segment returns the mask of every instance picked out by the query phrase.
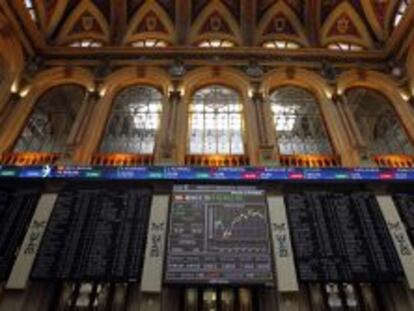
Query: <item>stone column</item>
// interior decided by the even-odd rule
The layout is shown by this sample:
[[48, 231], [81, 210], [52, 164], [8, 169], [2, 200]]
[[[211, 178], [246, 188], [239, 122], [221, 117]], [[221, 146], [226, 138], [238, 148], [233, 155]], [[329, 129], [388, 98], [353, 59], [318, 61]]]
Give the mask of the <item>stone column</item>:
[[349, 105], [348, 101], [345, 95], [337, 95], [333, 97], [333, 101], [336, 105], [337, 110], [340, 117], [344, 126], [345, 132], [350, 145], [352, 162], [353, 166], [375, 166], [368, 152], [368, 147], [357, 125], [354, 117]]
[[267, 111], [265, 106], [267, 102], [265, 98], [262, 93], [258, 92], [254, 92], [251, 99], [252, 101], [255, 113], [255, 120], [257, 127], [258, 134], [259, 152], [258, 158], [259, 164], [269, 166], [278, 166], [278, 160], [276, 154], [275, 148], [274, 141], [271, 136], [271, 128], [270, 123], [267, 116], [269, 116], [269, 112]]
[[157, 164], [176, 164], [177, 157], [176, 152], [177, 152], [176, 139], [177, 134], [178, 130], [177, 128], [178, 120], [179, 106], [181, 102], [181, 92], [177, 90], [169, 92], [167, 104], [164, 110], [160, 130], [160, 135], [159, 140], [160, 144], [160, 148], [157, 148], [156, 155], [156, 160]]
[[4, 127], [6, 123], [6, 121], [10, 115], [13, 109], [19, 102], [21, 98], [19, 94], [17, 93], [12, 93], [9, 99], [5, 104], [1, 110], [0, 113], [0, 131], [6, 130], [8, 129], [4, 129]]
[[67, 140], [67, 151], [65, 155], [62, 159], [60, 164], [69, 164], [70, 162], [77, 163], [81, 162], [77, 155], [81, 154], [81, 150], [78, 149], [82, 147], [82, 142], [84, 137], [86, 133], [87, 127], [90, 121], [93, 116], [93, 111], [96, 104], [99, 100], [99, 95], [97, 91], [91, 92], [87, 91], [85, 96], [75, 120], [70, 133]]
[[408, 136], [411, 140], [411, 142], [414, 142], [414, 116], [413, 107], [409, 104], [414, 100], [412, 99], [404, 100], [403, 98], [399, 96], [399, 98], [397, 98], [393, 99], [395, 109], [400, 120], [405, 129]]

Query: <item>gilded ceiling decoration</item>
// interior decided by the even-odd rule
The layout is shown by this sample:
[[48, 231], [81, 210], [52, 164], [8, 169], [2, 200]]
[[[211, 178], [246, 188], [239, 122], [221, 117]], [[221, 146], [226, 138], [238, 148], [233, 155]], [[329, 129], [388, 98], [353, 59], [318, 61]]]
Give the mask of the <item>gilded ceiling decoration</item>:
[[[413, 5], [413, 0], [231, 0], [16, 0], [9, 3], [21, 23], [23, 28], [37, 33], [38, 37], [42, 37], [47, 44], [53, 46], [74, 46], [73, 42], [88, 40], [96, 42], [96, 46], [134, 45], [137, 41], [147, 40], [163, 41], [162, 46], [187, 45], [197, 45], [207, 40], [226, 40], [235, 46], [255, 45], [265, 45], [269, 42], [292, 42], [293, 46], [306, 47], [327, 47], [331, 44], [341, 43], [356, 45], [366, 50], [383, 46], [394, 30], [403, 19], [406, 11]], [[247, 23], [254, 28], [254, 40], [245, 39]], [[184, 28], [185, 35], [177, 35], [177, 31]]]

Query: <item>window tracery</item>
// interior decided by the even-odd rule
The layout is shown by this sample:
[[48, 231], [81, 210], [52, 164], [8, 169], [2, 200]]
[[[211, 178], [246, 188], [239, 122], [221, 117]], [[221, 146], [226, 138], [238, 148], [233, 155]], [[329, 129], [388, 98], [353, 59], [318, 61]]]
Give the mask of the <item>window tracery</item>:
[[131, 86], [120, 92], [115, 98], [110, 118], [106, 128], [105, 136], [103, 138], [100, 149], [101, 153], [123, 153], [152, 154], [154, 150], [157, 132], [159, 127], [162, 110], [163, 97], [161, 93], [153, 87], [143, 86]]
[[325, 125], [316, 100], [312, 94], [304, 89], [291, 86], [286, 86], [278, 89], [271, 94], [270, 102], [279, 149], [280, 154], [288, 155], [301, 154], [332, 154], [333, 152]]
[[414, 153], [414, 149], [403, 127], [395, 110], [385, 97], [378, 93], [369, 89], [357, 88], [347, 92], [348, 102], [360, 132], [367, 146], [368, 152], [371, 155], [396, 154], [410, 154]]
[[244, 154], [243, 116], [243, 108], [238, 93], [231, 89], [221, 86], [214, 85], [198, 90], [194, 95], [189, 110], [189, 138], [188, 150], [189, 154], [228, 155], [240, 155]]
[[15, 145], [14, 152], [39, 152], [62, 153], [66, 151], [66, 140], [69, 135], [76, 117], [85, 95], [85, 91], [82, 87], [73, 85], [64, 85], [52, 89], [45, 93], [36, 104], [34, 109], [23, 131]]

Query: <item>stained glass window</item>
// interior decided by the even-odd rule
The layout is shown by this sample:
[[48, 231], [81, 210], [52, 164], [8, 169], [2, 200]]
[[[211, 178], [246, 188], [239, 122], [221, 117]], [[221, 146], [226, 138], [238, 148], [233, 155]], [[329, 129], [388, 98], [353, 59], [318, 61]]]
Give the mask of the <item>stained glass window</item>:
[[85, 92], [83, 87], [72, 85], [66, 85], [53, 88], [44, 94], [36, 104], [34, 109], [27, 123], [14, 148], [14, 152], [51, 152], [62, 153], [66, 151], [66, 141], [69, 135], [75, 120], [78, 111], [84, 100]]
[[347, 92], [347, 99], [360, 132], [367, 146], [369, 155], [402, 154], [410, 154], [414, 153], [413, 147], [402, 125], [394, 108], [384, 96], [372, 90], [361, 88], [356, 88]]
[[159, 127], [162, 110], [163, 96], [159, 91], [154, 88], [145, 86], [131, 86], [120, 92], [114, 101], [112, 112], [107, 126], [105, 135], [101, 144], [100, 151], [104, 153], [123, 153], [152, 154], [154, 150], [157, 132]]
[[190, 154], [202, 154], [239, 155], [244, 154], [243, 119], [242, 115], [243, 111], [238, 93], [233, 90], [220, 86], [210, 86], [199, 90], [194, 95], [189, 110], [189, 143], [188, 150]]
[[316, 98], [311, 93], [304, 89], [290, 86], [280, 88], [273, 92], [270, 98], [271, 107], [280, 153], [285, 155], [302, 154], [332, 154], [332, 150], [330, 142]]

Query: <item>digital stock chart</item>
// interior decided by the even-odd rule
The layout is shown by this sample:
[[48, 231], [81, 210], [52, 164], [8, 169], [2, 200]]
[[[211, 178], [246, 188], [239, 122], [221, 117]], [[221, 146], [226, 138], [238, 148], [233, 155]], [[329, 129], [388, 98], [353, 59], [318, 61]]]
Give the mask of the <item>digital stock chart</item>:
[[253, 188], [243, 187], [218, 187], [193, 186], [189, 187], [176, 187], [172, 196], [167, 261], [166, 281], [171, 283], [182, 282], [207, 283], [264, 283], [271, 282], [272, 277], [267, 210], [263, 192]]

